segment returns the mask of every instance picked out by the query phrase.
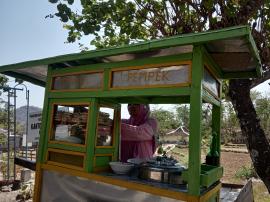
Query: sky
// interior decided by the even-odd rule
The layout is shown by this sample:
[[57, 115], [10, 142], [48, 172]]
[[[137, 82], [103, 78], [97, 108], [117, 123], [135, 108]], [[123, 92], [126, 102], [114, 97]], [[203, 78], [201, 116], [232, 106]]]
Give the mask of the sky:
[[[0, 0], [0, 7], [0, 66], [3, 65], [38, 59], [60, 55], [79, 52], [79, 48], [77, 44], [71, 44], [65, 43], [67, 35], [67, 31], [64, 30], [61, 22], [56, 18], [52, 19], [48, 18], [45, 19], [45, 16], [55, 13], [56, 11], [55, 5], [50, 3], [46, 0], [39, 1], [35, 0]], [[33, 85], [25, 81], [26, 86], [30, 91], [30, 105], [42, 107], [44, 95], [44, 88]], [[17, 107], [26, 105], [25, 92], [18, 92]], [[10, 79], [9, 86], [15, 86], [14, 79]]]
[[[0, 0], [0, 66], [3, 65], [50, 57], [60, 55], [79, 52], [79, 47], [77, 43], [70, 44], [65, 43], [67, 36], [67, 31], [63, 29], [62, 23], [57, 18], [49, 19], [44, 17], [56, 12], [56, 5], [50, 3], [46, 0]], [[44, 93], [44, 89], [26, 82], [25, 83], [30, 92], [30, 105], [40, 107], [43, 105]], [[256, 88], [256, 89], [266, 95], [270, 93], [270, 86], [267, 81]], [[26, 105], [25, 90], [18, 93], [17, 107]], [[9, 83], [10, 87], [15, 85], [13, 77], [11, 78]], [[89, 44], [89, 40], [85, 38], [81, 43]], [[170, 108], [165, 105], [162, 107]], [[5, 95], [1, 96], [5, 99]], [[126, 105], [122, 108], [126, 109]]]

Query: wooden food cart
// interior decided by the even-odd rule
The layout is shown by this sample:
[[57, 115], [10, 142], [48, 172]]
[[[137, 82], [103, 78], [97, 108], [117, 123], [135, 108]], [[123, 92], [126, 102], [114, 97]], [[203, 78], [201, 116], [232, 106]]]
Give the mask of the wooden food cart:
[[[218, 201], [223, 169], [219, 164], [220, 150], [221, 84], [221, 79], [251, 78], [260, 76], [261, 70], [260, 61], [256, 47], [248, 27], [240, 26], [214, 31], [177, 36], [120, 47], [66, 55], [9, 65], [0, 67], [0, 71], [4, 74], [23, 79], [46, 88], [42, 118], [35, 182], [34, 201], [172, 201], [176, 200], [187, 201]], [[109, 162], [119, 160], [120, 120], [121, 103], [177, 104], [182, 103], [190, 104], [190, 125], [188, 169], [182, 172], [182, 178], [187, 184], [177, 186], [168, 184], [152, 182], [120, 175], [113, 174], [110, 169]], [[212, 133], [215, 137], [211, 147], [217, 159], [209, 165], [201, 161], [201, 127], [202, 103], [210, 103], [212, 107]]]

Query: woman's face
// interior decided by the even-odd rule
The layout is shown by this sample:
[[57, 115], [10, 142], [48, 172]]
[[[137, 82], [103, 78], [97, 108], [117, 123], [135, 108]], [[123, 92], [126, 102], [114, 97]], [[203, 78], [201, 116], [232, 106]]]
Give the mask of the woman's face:
[[139, 115], [140, 111], [140, 105], [138, 104], [128, 104], [128, 109], [129, 113], [131, 116], [135, 116], [135, 117]]

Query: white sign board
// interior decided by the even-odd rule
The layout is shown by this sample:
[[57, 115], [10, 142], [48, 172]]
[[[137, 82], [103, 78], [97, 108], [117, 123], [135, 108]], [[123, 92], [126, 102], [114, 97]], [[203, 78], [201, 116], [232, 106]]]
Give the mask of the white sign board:
[[36, 142], [36, 144], [39, 140], [39, 132], [41, 125], [42, 112], [41, 111], [39, 112], [30, 113], [29, 115], [28, 126], [28, 131], [27, 142], [30, 143]]
[[53, 82], [53, 90], [62, 90], [81, 89], [98, 89], [102, 87], [103, 77], [103, 73], [99, 73], [91, 73], [85, 74], [87, 73], [81, 74], [60, 76], [54, 77]]
[[188, 83], [190, 80], [190, 71], [189, 64], [182, 64], [180, 65], [175, 65], [163, 67], [152, 68], [138, 69], [122, 70], [113, 72], [112, 79], [112, 88], [134, 87], [138, 87], [153, 86], [153, 87], [163, 85], [176, 85]]

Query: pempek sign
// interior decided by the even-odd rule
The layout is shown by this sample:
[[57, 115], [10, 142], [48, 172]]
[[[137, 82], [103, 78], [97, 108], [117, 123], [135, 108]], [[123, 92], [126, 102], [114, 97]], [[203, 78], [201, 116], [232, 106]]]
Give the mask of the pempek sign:
[[119, 70], [112, 72], [112, 88], [128, 88], [145, 87], [168, 86], [172, 86], [177, 85], [186, 84], [190, 82], [190, 64], [182, 64], [178, 65], [174, 65], [162, 67], [150, 68], [135, 69]]

